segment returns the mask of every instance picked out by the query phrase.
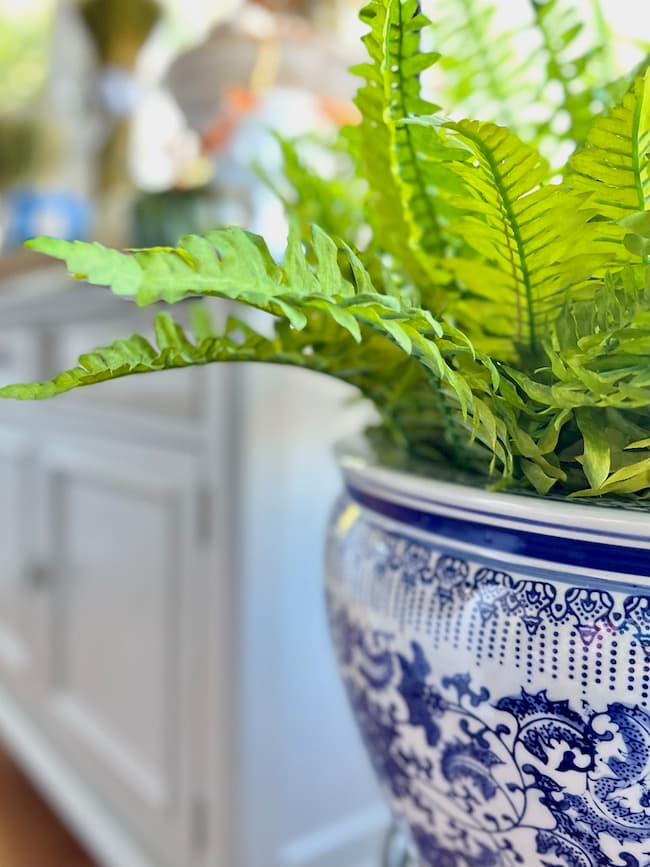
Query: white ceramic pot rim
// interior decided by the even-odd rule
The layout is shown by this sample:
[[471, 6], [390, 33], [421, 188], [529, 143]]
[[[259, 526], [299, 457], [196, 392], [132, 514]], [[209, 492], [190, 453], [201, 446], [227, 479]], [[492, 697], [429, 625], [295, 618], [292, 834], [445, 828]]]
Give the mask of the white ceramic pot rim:
[[631, 509], [588, 502], [576, 502], [533, 495], [498, 492], [440, 480], [385, 466], [379, 463], [369, 447], [362, 439], [350, 439], [337, 444], [335, 453], [347, 486], [372, 496], [424, 512], [441, 513], [480, 523], [493, 524], [496, 518], [500, 525], [540, 532], [549, 535], [621, 544], [648, 550], [648, 580], [650, 580], [650, 509]]

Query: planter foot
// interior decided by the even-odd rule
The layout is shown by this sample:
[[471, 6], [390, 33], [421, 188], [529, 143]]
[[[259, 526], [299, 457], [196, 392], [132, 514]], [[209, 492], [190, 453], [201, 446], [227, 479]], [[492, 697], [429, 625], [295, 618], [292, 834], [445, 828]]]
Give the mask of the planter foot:
[[387, 834], [383, 850], [382, 862], [381, 863], [382, 867], [418, 867], [416, 862], [401, 831], [397, 825], [393, 824]]

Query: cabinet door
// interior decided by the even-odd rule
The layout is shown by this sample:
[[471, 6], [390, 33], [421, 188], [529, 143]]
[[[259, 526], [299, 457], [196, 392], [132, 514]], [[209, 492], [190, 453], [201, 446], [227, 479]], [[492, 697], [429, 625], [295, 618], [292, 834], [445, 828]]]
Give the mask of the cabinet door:
[[201, 553], [196, 543], [198, 464], [193, 457], [168, 451], [67, 440], [65, 445], [47, 447], [41, 457], [46, 547], [53, 577], [48, 690], [43, 724], [50, 735], [110, 811], [143, 843], [159, 866], [191, 864], [189, 831], [192, 793], [190, 748], [200, 748], [191, 737], [193, 694], [192, 675], [195, 605], [202, 581]]
[[33, 544], [34, 530], [31, 509], [33, 502], [30, 466], [30, 459], [33, 449], [29, 440], [9, 429], [0, 428], [0, 540], [0, 660], [0, 680], [25, 694], [34, 688], [36, 677], [37, 642], [32, 617], [34, 613], [32, 605], [39, 595], [43, 576]]

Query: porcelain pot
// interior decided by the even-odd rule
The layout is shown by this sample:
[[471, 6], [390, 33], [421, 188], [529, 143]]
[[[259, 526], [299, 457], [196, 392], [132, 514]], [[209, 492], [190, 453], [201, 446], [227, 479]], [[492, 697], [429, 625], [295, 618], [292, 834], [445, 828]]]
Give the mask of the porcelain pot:
[[650, 863], [650, 512], [492, 493], [382, 468], [360, 455], [345, 450], [341, 461], [346, 487], [331, 520], [327, 553], [327, 593], [329, 617], [340, 668], [361, 734], [395, 816], [408, 833], [420, 864], [435, 867], [605, 867], [647, 867]]

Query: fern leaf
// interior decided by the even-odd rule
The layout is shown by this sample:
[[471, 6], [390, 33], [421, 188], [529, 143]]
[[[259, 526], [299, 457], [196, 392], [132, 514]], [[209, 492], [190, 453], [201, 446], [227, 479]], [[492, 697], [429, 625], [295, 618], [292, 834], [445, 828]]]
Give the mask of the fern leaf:
[[[503, 423], [494, 417], [487, 403], [478, 396], [471, 403], [477, 420], [470, 422], [460, 410], [456, 393], [439, 393], [435, 378], [418, 357], [405, 355], [398, 345], [391, 346], [381, 334], [366, 334], [362, 343], [357, 343], [348, 331], [317, 313], [310, 313], [308, 326], [298, 332], [285, 321], [276, 323], [274, 337], [268, 337], [257, 332], [242, 320], [230, 317], [222, 334], [216, 334], [202, 305], [196, 303], [192, 315], [194, 335], [192, 340], [167, 312], [158, 313], [154, 323], [155, 342], [137, 334], [81, 355], [78, 364], [47, 381], [1, 387], [0, 397], [27, 400], [50, 398], [74, 389], [135, 375], [221, 362], [261, 362], [302, 368], [334, 377], [354, 387], [374, 405], [383, 423], [383, 436], [389, 435], [402, 451], [418, 459], [430, 456], [433, 442], [440, 458], [464, 469], [485, 475], [497, 459], [502, 463], [504, 475], [511, 473], [510, 454], [505, 447], [506, 433]], [[472, 446], [471, 432], [483, 447]]]
[[445, 174], [442, 166], [449, 153], [435, 130], [424, 131], [404, 123], [408, 116], [434, 113], [438, 108], [421, 97], [419, 74], [438, 60], [438, 54], [420, 52], [420, 30], [428, 25], [428, 20], [420, 14], [417, 0], [372, 0], [361, 12], [361, 18], [371, 28], [363, 39], [369, 54], [369, 61], [352, 69], [365, 79], [355, 100], [363, 121], [356, 133], [358, 158], [361, 172], [369, 184], [368, 215], [376, 237], [384, 247], [409, 274], [414, 282], [435, 304], [441, 301], [435, 287], [441, 273], [431, 266], [430, 254], [440, 255], [444, 248], [444, 215], [440, 214], [436, 191], [439, 186], [455, 182], [452, 174]]
[[[30, 246], [69, 262], [76, 275], [92, 273], [101, 285], [117, 285], [124, 295], [127, 285], [133, 298], [140, 306], [162, 301], [172, 303], [195, 296], [228, 298], [259, 309], [284, 320], [296, 334], [307, 329], [314, 315], [336, 324], [338, 340], [343, 335], [360, 345], [376, 334], [414, 361], [429, 379], [432, 391], [444, 387], [452, 397], [462, 418], [471, 420], [471, 435], [493, 448], [507, 472], [509, 467], [509, 447], [505, 428], [489, 399], [498, 381], [497, 369], [488, 358], [476, 355], [468, 341], [453, 328], [436, 321], [428, 310], [407, 305], [396, 298], [376, 292], [366, 269], [352, 249], [315, 227], [311, 243], [317, 260], [313, 266], [307, 259], [297, 229], [291, 234], [283, 267], [274, 262], [262, 240], [239, 229], [218, 230], [202, 236], [185, 236], [176, 248], [155, 248], [122, 254], [99, 245], [38, 239]], [[152, 369], [224, 359], [197, 360], [194, 350], [179, 337], [172, 341], [173, 363], [164, 352], [172, 351], [166, 343], [158, 355], [139, 341], [112, 347], [108, 367], [102, 360], [107, 351], [89, 357], [81, 366], [86, 373], [66, 373], [48, 385], [18, 387], [12, 391], [0, 391], [0, 396], [24, 397], [47, 396], [64, 387], [86, 384], [88, 375], [112, 378], [111, 370], [121, 374], [143, 372], [148, 363]], [[486, 383], [484, 396], [463, 376], [463, 366], [477, 365]], [[350, 279], [343, 277], [341, 258]]]
[[[492, 124], [465, 120], [445, 124], [446, 128], [470, 150], [472, 159], [453, 164], [466, 187], [467, 195], [453, 201], [468, 214], [449, 226], [449, 230], [463, 239], [477, 254], [479, 261], [462, 257], [446, 260], [444, 265], [470, 290], [474, 316], [487, 323], [486, 332], [499, 321], [504, 322], [500, 332], [533, 357], [539, 350], [542, 325], [562, 303], [566, 293], [584, 284], [601, 260], [592, 243], [594, 235], [589, 223], [594, 211], [585, 206], [585, 196], [556, 186], [540, 186], [547, 174], [546, 163], [534, 148], [525, 144], [505, 128]], [[450, 304], [453, 315], [462, 315], [463, 307]]]
[[650, 206], [650, 69], [636, 80], [623, 99], [609, 114], [598, 118], [589, 132], [584, 147], [571, 158], [566, 182], [574, 189], [591, 194], [590, 203], [596, 208], [599, 215], [609, 221], [602, 229], [608, 238], [621, 240], [625, 232], [613, 224], [635, 212], [647, 210]]
[[[357, 319], [387, 317], [393, 330], [397, 328], [402, 309], [398, 298], [376, 292], [368, 272], [355, 252], [343, 242], [337, 242], [317, 226], [313, 226], [311, 247], [316, 262], [311, 262], [305, 253], [298, 225], [292, 224], [283, 267], [276, 264], [261, 237], [234, 227], [183, 237], [176, 247], [152, 248], [121, 253], [96, 243], [70, 242], [47, 238], [39, 238], [27, 243], [30, 248], [64, 260], [73, 276], [115, 289], [117, 294], [131, 297], [140, 307], [161, 301], [172, 304], [192, 296], [221, 297], [237, 301], [290, 321], [293, 327], [300, 329], [306, 324], [306, 309], [337, 308], [333, 314], [344, 320], [355, 338], [359, 337]], [[442, 327], [427, 311], [420, 311], [418, 322], [434, 333], [442, 335]]]
[[[591, 299], [568, 302], [552, 328], [546, 349], [550, 365], [529, 374], [505, 368], [505, 374], [517, 384], [525, 398], [524, 404], [531, 419], [548, 418], [563, 419], [565, 448], [558, 451], [565, 472], [572, 477], [568, 493], [575, 496], [598, 496], [608, 494], [642, 495], [650, 489], [650, 477], [647, 472], [650, 444], [647, 434], [650, 424], [650, 298], [646, 267], [629, 267], [612, 274], [596, 288]], [[539, 437], [533, 429], [532, 438], [538, 442]]]
[[[194, 334], [191, 339], [167, 312], [157, 313], [154, 322], [154, 341], [149, 340], [140, 334], [81, 355], [78, 366], [65, 371], [46, 382], [6, 386], [0, 389], [0, 396], [26, 400], [48, 398], [76, 388], [137, 374], [204, 365], [216, 362], [257, 361], [296, 366], [330, 374], [357, 386], [364, 393], [369, 393], [377, 365], [382, 363], [388, 370], [404, 360], [403, 355], [382, 343], [380, 354], [371, 336], [361, 349], [351, 335], [340, 328], [328, 330], [319, 320], [317, 332], [310, 328], [299, 332], [279, 325], [273, 338], [264, 336], [239, 319], [230, 317], [222, 334], [216, 332], [204, 305], [195, 302], [191, 317]], [[326, 355], [321, 351], [325, 345], [331, 351]]]

